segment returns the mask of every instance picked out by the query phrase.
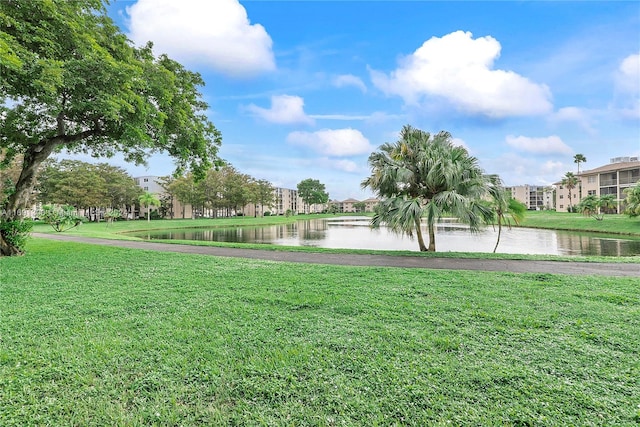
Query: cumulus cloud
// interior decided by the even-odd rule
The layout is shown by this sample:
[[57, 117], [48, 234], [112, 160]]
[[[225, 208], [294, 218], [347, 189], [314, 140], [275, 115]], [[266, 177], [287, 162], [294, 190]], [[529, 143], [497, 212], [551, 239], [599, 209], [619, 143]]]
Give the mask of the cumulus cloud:
[[518, 136], [508, 135], [506, 139], [507, 144], [520, 151], [522, 151], [539, 154], [572, 154], [573, 150], [562, 141], [560, 137], [554, 135], [546, 137], [534, 137]]
[[374, 70], [370, 70], [372, 80], [375, 86], [388, 95], [399, 95], [408, 104], [418, 104], [426, 97], [441, 97], [463, 112], [495, 118], [544, 114], [552, 111], [551, 92], [546, 85], [535, 83], [513, 71], [493, 69], [493, 63], [500, 56], [501, 46], [497, 40], [489, 36], [474, 39], [470, 32], [457, 31], [441, 37], [432, 37], [412, 54], [402, 59], [399, 67], [388, 75]]
[[250, 23], [245, 8], [236, 0], [182, 0], [178, 2], [174, 0], [140, 0], [126, 9], [129, 16], [129, 38], [139, 45], [153, 40], [155, 53], [165, 53], [182, 63], [203, 65], [229, 76], [247, 76], [275, 69], [275, 61], [272, 49], [272, 40], [262, 25]]
[[360, 131], [350, 128], [344, 129], [325, 129], [314, 132], [306, 132], [298, 131], [290, 133], [287, 137], [287, 142], [294, 145], [304, 146], [308, 147], [321, 154], [336, 157], [359, 155], [372, 152], [373, 148], [368, 140]]
[[252, 104], [246, 107], [247, 110], [259, 117], [269, 122], [275, 123], [286, 124], [300, 123], [309, 124], [313, 124], [314, 120], [305, 114], [304, 109], [304, 99], [298, 96], [282, 95], [271, 97], [271, 107], [267, 109]]
[[616, 89], [618, 93], [618, 102], [621, 107], [621, 111], [624, 117], [635, 119], [640, 118], [640, 53], [627, 56], [620, 64], [616, 76]]
[[344, 75], [339, 75], [333, 79], [333, 85], [339, 88], [349, 86], [353, 86], [359, 89], [364, 93], [367, 91], [366, 85], [364, 83], [359, 77], [349, 74]]
[[594, 133], [595, 131], [591, 125], [591, 114], [587, 111], [583, 109], [576, 107], [565, 107], [560, 109], [551, 116], [550, 120], [556, 123], [567, 122], [571, 122], [575, 123], [579, 126], [586, 131], [590, 133]]

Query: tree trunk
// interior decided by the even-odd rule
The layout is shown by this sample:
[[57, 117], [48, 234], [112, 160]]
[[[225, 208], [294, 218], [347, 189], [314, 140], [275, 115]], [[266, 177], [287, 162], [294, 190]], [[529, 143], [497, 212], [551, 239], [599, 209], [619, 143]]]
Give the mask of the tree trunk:
[[[5, 221], [13, 221], [22, 219], [24, 211], [27, 207], [35, 179], [37, 171], [42, 162], [48, 158], [57, 144], [57, 139], [40, 143], [29, 148], [24, 154], [22, 171], [16, 183], [14, 193], [10, 195], [6, 204], [6, 209], [2, 216]], [[22, 251], [10, 243], [2, 231], [0, 231], [0, 255], [7, 256], [21, 255]]]
[[421, 218], [416, 218], [415, 221], [416, 229], [416, 233], [419, 246], [419, 250], [422, 252], [427, 251], [427, 249], [424, 243], [424, 241], [421, 226]]
[[496, 253], [497, 248], [499, 244], [501, 235], [502, 227], [501, 220], [502, 219], [498, 218], [498, 232], [497, 241], [493, 251], [493, 253]]
[[428, 251], [430, 252], [434, 252], [436, 251], [435, 240], [435, 229], [434, 224], [430, 222], [428, 225], [429, 239], [429, 244]]

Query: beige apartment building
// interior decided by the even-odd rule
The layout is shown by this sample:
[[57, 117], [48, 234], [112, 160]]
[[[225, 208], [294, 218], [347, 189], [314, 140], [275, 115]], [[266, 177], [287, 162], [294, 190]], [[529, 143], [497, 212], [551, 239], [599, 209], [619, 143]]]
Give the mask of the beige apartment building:
[[379, 200], [375, 198], [369, 198], [363, 201], [360, 201], [353, 198], [349, 198], [343, 201], [334, 200], [330, 202], [330, 205], [335, 206], [338, 212], [351, 213], [362, 212], [362, 210], [355, 206], [357, 205], [355, 204], [364, 203], [364, 212], [373, 212], [375, 207], [379, 202]]
[[532, 210], [553, 209], [553, 189], [548, 187], [529, 185], [521, 185], [506, 187], [504, 188], [511, 193], [511, 197], [526, 205], [528, 210]]
[[556, 210], [560, 212], [567, 212], [570, 206], [574, 206], [578, 204], [581, 199], [589, 195], [594, 195], [598, 196], [610, 194], [614, 195], [617, 201], [616, 213], [621, 213], [624, 208], [623, 204], [625, 197], [624, 190], [635, 185], [640, 179], [640, 161], [638, 157], [617, 157], [611, 159], [609, 164], [590, 170], [584, 171], [577, 175], [579, 182], [578, 186], [571, 190], [572, 196], [569, 200], [569, 190], [559, 182], [555, 184], [557, 188], [556, 195]]

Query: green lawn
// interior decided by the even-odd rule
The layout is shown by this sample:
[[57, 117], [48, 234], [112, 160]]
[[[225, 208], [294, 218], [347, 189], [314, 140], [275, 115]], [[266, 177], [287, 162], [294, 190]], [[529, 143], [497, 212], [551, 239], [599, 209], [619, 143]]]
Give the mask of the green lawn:
[[603, 221], [598, 221], [592, 217], [588, 217], [577, 213], [569, 213], [550, 211], [528, 211], [522, 224], [525, 227], [540, 228], [562, 230], [600, 232], [607, 233], [633, 235], [640, 235], [640, 217], [632, 218], [625, 215], [616, 215], [618, 214], [605, 215]]
[[104, 426], [299, 425], [490, 425], [513, 426], [552, 425], [601, 425], [632, 426], [640, 424], [640, 299], [638, 278], [572, 277], [568, 276], [307, 265], [153, 252], [31, 239], [26, 257], [0, 258], [0, 426], [53, 425]]

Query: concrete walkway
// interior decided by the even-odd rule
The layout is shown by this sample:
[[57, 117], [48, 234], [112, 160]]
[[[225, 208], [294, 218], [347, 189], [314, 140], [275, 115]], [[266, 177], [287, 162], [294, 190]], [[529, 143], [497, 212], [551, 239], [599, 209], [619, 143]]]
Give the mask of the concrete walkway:
[[375, 266], [409, 268], [486, 271], [524, 273], [544, 273], [578, 275], [618, 276], [623, 277], [640, 277], [640, 264], [571, 262], [553, 261], [474, 259], [446, 258], [429, 258], [405, 256], [342, 254], [295, 252], [183, 245], [141, 241], [129, 241], [82, 237], [63, 234], [32, 233], [32, 237], [63, 241], [67, 241], [146, 250], [207, 255], [212, 256], [245, 258], [287, 262], [359, 266]]

